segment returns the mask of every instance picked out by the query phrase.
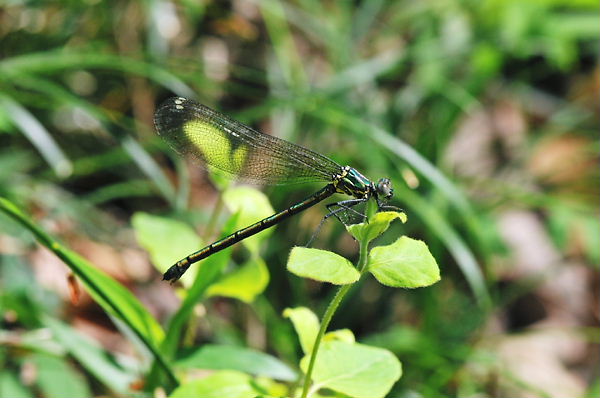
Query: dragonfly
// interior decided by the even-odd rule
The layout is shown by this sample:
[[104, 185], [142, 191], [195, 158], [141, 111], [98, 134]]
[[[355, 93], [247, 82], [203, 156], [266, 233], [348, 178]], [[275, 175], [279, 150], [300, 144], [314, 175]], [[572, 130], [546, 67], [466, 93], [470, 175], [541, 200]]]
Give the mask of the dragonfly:
[[325, 205], [329, 211], [322, 222], [330, 216], [336, 216], [343, 211], [353, 211], [353, 207], [372, 199], [376, 200], [378, 210], [389, 207], [384, 204], [394, 195], [390, 178], [380, 178], [376, 184], [351, 166], [342, 166], [325, 156], [296, 144], [259, 132], [228, 116], [190, 99], [174, 96], [159, 106], [154, 116], [154, 124], [159, 135], [180, 155], [190, 157], [209, 169], [215, 169], [236, 180], [258, 184], [278, 185], [311, 182], [327, 182], [324, 187], [305, 199], [285, 209], [233, 233], [179, 260], [164, 273], [163, 280], [175, 282], [195, 263], [285, 220], [311, 207], [337, 193], [348, 195], [352, 198]]

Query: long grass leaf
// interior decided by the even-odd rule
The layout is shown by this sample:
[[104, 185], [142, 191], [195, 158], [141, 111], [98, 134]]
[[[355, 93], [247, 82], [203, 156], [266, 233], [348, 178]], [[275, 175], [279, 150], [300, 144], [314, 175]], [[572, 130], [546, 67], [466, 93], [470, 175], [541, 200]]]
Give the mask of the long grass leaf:
[[162, 68], [152, 64], [117, 55], [105, 54], [94, 52], [80, 52], [59, 49], [27, 54], [10, 58], [0, 61], [0, 73], [6, 79], [11, 77], [16, 78], [25, 74], [49, 73], [67, 70], [86, 68], [94, 68], [116, 70], [129, 74], [144, 76], [180, 95], [191, 98], [196, 98], [195, 92], [179, 78]]
[[273, 45], [273, 49], [277, 58], [284, 80], [288, 87], [299, 87], [306, 83], [306, 78], [298, 50], [294, 42], [292, 35], [282, 4], [279, 0], [264, 0], [260, 2], [260, 9]]
[[140, 340], [153, 355], [158, 364], [170, 379], [170, 383], [177, 386], [178, 382], [170, 366], [159, 352], [158, 347], [164, 339], [164, 332], [159, 324], [131, 292], [87, 261], [76, 253], [64, 247], [39, 227], [7, 199], [0, 197], [0, 210], [15, 220], [32, 233], [41, 244], [50, 250], [66, 264], [81, 281], [94, 300], [109, 314], [123, 322]]
[[123, 393], [129, 392], [129, 386], [134, 381], [135, 376], [124, 371], [107, 352], [94, 341], [82, 335], [69, 326], [55, 319], [48, 316], [42, 316], [42, 322], [49, 327], [53, 334], [53, 337], [62, 345], [67, 348], [68, 352], [92, 374], [105, 385], [116, 392]]
[[41, 123], [25, 108], [8, 96], [0, 95], [0, 107], [4, 108], [6, 116], [10, 118], [28, 140], [34, 145], [41, 155], [51, 167], [56, 175], [61, 178], [69, 176], [72, 171], [72, 163], [63, 152], [51, 135]]
[[484, 277], [476, 260], [472, 252], [457, 232], [451, 226], [443, 216], [433, 207], [413, 191], [403, 186], [395, 186], [396, 192], [410, 207], [436, 235], [453, 257], [468, 283], [478, 302], [483, 308], [490, 308], [491, 303], [490, 296], [485, 281]]
[[[153, 183], [166, 200], [171, 203], [175, 203], [175, 189], [171, 183], [158, 165], [143, 147], [128, 135], [115, 133], [116, 128], [122, 128], [126, 130], [127, 126], [119, 126], [111, 127], [114, 122], [104, 110], [87, 102], [72, 94], [60, 86], [46, 79], [29, 76], [23, 76], [18, 80], [18, 84], [29, 89], [41, 92], [56, 100], [57, 103], [63, 103], [75, 107], [79, 107], [83, 109], [98, 121], [110, 133], [120, 142], [125, 151], [134, 162]], [[105, 164], [111, 164], [114, 162], [105, 162]]]

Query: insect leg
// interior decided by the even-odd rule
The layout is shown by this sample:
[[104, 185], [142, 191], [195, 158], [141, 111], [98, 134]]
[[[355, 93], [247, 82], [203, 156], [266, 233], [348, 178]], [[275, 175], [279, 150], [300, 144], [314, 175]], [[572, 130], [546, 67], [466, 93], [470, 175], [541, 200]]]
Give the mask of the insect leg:
[[[310, 247], [311, 244], [318, 235], [321, 229], [325, 222], [329, 217], [334, 216], [343, 224], [345, 223], [339, 218], [338, 213], [349, 211], [353, 212], [359, 215], [360, 217], [365, 218], [365, 215], [351, 208], [357, 205], [366, 201], [368, 199], [351, 199], [333, 203], [327, 204], [326, 206], [329, 211], [323, 218], [319, 224], [317, 228], [306, 245], [306, 247]], [[339, 207], [333, 210], [330, 209], [335, 206]]]

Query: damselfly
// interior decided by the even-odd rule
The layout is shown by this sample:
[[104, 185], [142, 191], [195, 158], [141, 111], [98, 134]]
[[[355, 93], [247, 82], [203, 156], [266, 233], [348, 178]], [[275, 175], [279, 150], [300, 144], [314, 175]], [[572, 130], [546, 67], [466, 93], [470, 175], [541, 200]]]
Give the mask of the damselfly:
[[162, 104], [155, 113], [154, 122], [159, 135], [163, 137], [175, 151], [182, 155], [189, 155], [203, 162], [206, 166], [220, 170], [234, 178], [249, 182], [271, 184], [286, 184], [315, 181], [329, 182], [326, 186], [304, 200], [288, 208], [229, 235], [178, 261], [165, 272], [163, 279], [174, 282], [180, 278], [192, 264], [276, 224], [322, 201], [335, 193], [345, 194], [354, 198], [326, 205], [329, 211], [326, 218], [374, 198], [380, 210], [384, 206], [382, 200], [391, 198], [393, 194], [390, 180], [382, 177], [376, 184], [350, 166], [341, 166], [327, 157], [300, 146], [257, 131], [227, 116], [194, 101], [180, 97], [174, 97]]

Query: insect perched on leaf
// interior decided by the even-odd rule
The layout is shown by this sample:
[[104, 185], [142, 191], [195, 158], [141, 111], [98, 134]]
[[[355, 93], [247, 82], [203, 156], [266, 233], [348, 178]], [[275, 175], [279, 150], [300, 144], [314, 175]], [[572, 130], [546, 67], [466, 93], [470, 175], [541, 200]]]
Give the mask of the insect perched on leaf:
[[390, 180], [382, 177], [376, 184], [350, 166], [342, 166], [325, 156], [298, 145], [259, 132], [223, 114], [194, 101], [180, 97], [173, 97], [162, 104], [155, 113], [154, 122], [159, 135], [165, 139], [175, 151], [182, 155], [189, 155], [211, 168], [217, 169], [239, 180], [256, 183], [275, 184], [287, 184], [316, 181], [327, 182], [326, 186], [306, 199], [217, 241], [175, 263], [165, 273], [162, 279], [176, 282], [192, 264], [272, 226], [298, 213], [311, 207], [336, 193], [346, 194], [353, 198], [327, 205], [329, 212], [325, 218], [349, 210], [353, 207], [372, 198], [376, 201], [378, 209], [386, 208], [382, 201], [391, 198], [393, 194]]

